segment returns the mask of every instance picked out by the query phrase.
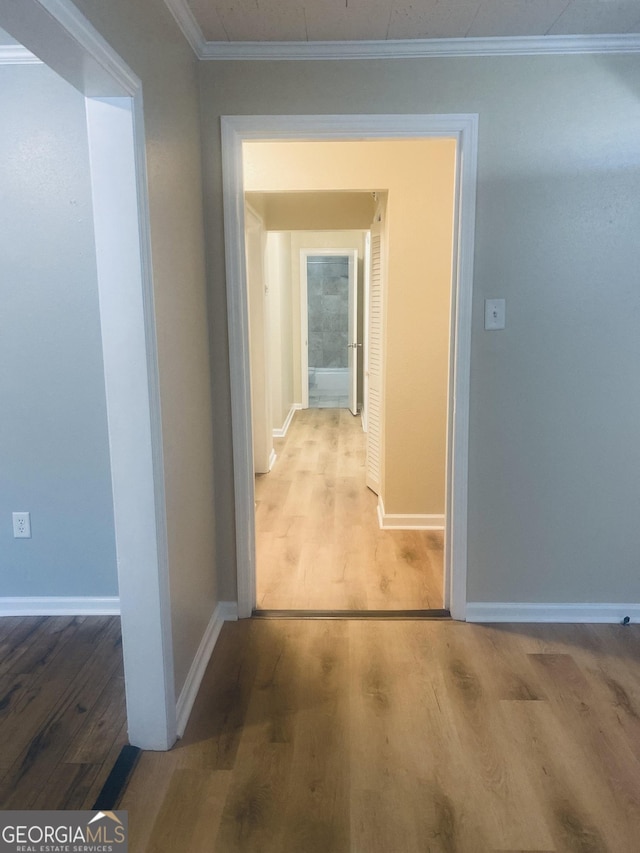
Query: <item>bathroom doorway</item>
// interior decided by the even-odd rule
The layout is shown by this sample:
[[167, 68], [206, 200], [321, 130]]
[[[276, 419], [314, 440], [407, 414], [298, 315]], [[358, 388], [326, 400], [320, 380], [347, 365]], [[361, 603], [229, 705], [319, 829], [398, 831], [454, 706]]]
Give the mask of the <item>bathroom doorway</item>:
[[358, 390], [361, 367], [362, 342], [358, 319], [357, 250], [323, 249], [302, 249], [300, 254], [301, 272], [301, 358], [302, 402], [303, 408], [347, 408], [356, 416], [360, 408]]

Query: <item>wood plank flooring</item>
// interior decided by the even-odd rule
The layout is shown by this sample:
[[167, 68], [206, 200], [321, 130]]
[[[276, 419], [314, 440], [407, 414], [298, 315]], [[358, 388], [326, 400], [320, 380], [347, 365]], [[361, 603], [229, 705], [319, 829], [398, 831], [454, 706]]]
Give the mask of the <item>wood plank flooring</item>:
[[360, 420], [345, 409], [306, 409], [296, 413], [286, 437], [276, 443], [277, 460], [270, 474], [256, 476], [257, 602], [259, 609], [328, 610], [405, 610], [443, 608], [443, 536], [442, 532], [380, 530], [377, 517], [377, 497], [365, 486], [365, 439]]
[[638, 627], [549, 625], [482, 626], [446, 621], [245, 620], [224, 625], [184, 738], [170, 753], [143, 753], [121, 805], [128, 810], [132, 850], [138, 853], [396, 853], [515, 851], [616, 852], [638, 850], [640, 834], [640, 631]]
[[127, 742], [120, 621], [117, 617], [2, 617], [0, 623], [0, 809], [76, 809], [91, 808], [123, 745]]

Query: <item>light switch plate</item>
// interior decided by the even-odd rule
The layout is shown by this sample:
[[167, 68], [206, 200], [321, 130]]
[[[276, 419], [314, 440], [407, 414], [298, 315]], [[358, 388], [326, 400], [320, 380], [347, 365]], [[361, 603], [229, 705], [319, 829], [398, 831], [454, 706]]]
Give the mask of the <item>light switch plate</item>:
[[506, 322], [506, 303], [504, 298], [496, 299], [485, 299], [485, 330], [500, 330], [505, 328]]

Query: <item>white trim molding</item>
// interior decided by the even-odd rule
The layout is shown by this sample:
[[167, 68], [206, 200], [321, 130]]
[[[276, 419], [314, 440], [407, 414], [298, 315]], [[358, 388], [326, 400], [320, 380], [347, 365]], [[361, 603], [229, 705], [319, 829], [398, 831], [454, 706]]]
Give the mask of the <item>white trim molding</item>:
[[282, 427], [273, 429], [273, 438], [283, 438], [287, 435], [288, 430], [296, 411], [302, 410], [302, 404], [298, 403], [294, 403], [291, 407], [289, 411]]
[[640, 622], [640, 603], [623, 604], [607, 603], [532, 603], [510, 602], [467, 602], [466, 621], [478, 623], [503, 623], [507, 622], [534, 623], [622, 623], [626, 616], [633, 623]]
[[272, 448], [269, 457], [269, 472], [270, 472], [275, 464], [277, 457], [277, 455], [274, 448]]
[[444, 514], [390, 514], [385, 512], [383, 499], [379, 496], [378, 501], [377, 512], [380, 529], [397, 530], [413, 530], [440, 531], [444, 530], [445, 524], [445, 518]]
[[41, 60], [26, 48], [21, 45], [0, 45], [0, 65], [16, 65], [43, 64]]
[[229, 601], [221, 601], [217, 605], [212, 615], [191, 665], [184, 684], [177, 701], [176, 712], [178, 738], [183, 735], [209, 661], [222, 628], [225, 621], [236, 621], [238, 617], [237, 603]]
[[341, 60], [368, 59], [408, 59], [434, 57], [466, 57], [638, 53], [640, 49], [640, 34], [614, 34], [610, 35], [579, 35], [455, 38], [302, 42], [298, 41], [276, 42], [204, 42], [196, 54], [203, 60]]
[[165, 4], [173, 16], [183, 34], [198, 58], [202, 58], [206, 48], [206, 43], [201, 29], [186, 0], [164, 0]]
[[[26, 26], [32, 38], [34, 49], [39, 56], [58, 73], [86, 94], [90, 91], [91, 96], [138, 95], [141, 90], [141, 81], [71, 0], [21, 0], [20, 4], [3, 4], [3, 24], [16, 26], [18, 40], [22, 29]], [[61, 30], [51, 23], [56, 21], [64, 33], [64, 39], [60, 36]], [[122, 91], [115, 91], [118, 86]]]
[[65, 616], [120, 615], [120, 600], [118, 596], [112, 597], [77, 596], [73, 597], [61, 596], [47, 596], [43, 597], [0, 597], [0, 616]]
[[307, 41], [206, 41], [187, 0], [163, 0], [199, 60], [295, 60], [406, 59], [430, 57], [489, 56], [512, 56], [635, 53], [640, 52], [640, 35], [635, 33], [623, 34], [594, 34], [481, 37], [462, 37], [422, 39]]
[[455, 137], [457, 150], [454, 248], [452, 294], [450, 397], [448, 409], [447, 472], [444, 603], [455, 619], [465, 619], [467, 562], [467, 493], [470, 357], [478, 136], [478, 116], [474, 114], [421, 115], [415, 114], [362, 115], [222, 116], [221, 121], [225, 246], [233, 441], [238, 601], [239, 618], [249, 617], [256, 605], [255, 556], [255, 515], [251, 412], [247, 290], [244, 244], [244, 184], [242, 147], [245, 140], [304, 140]]
[[146, 173], [144, 128], [141, 94], [136, 97], [86, 98], [86, 105], [99, 299], [119, 587], [122, 609], [122, 624], [129, 735], [132, 744], [145, 748], [168, 749], [176, 739], [174, 679], [162, 434], [161, 426]]

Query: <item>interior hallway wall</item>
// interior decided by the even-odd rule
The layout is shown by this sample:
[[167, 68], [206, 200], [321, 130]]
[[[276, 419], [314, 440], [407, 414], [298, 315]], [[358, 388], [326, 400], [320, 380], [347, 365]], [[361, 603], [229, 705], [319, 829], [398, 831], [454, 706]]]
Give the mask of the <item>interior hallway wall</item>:
[[[479, 149], [471, 372], [468, 546], [468, 594], [471, 601], [536, 602], [640, 602], [638, 494], [640, 397], [637, 369], [640, 358], [638, 270], [640, 266], [640, 112], [640, 55], [577, 55], [292, 62], [203, 62], [200, 66], [214, 326], [220, 377], [229, 376], [223, 236], [219, 116], [223, 115], [416, 113], [425, 114], [478, 113]], [[507, 299], [507, 328], [501, 332], [483, 332], [483, 299], [500, 296]], [[230, 460], [229, 400], [218, 401], [216, 417], [220, 439]], [[232, 470], [228, 461], [222, 474], [225, 496], [233, 494]], [[233, 531], [233, 504], [228, 498], [222, 508], [228, 529]]]
[[293, 323], [292, 310], [293, 302], [291, 268], [291, 236], [289, 232], [269, 231], [266, 237], [266, 252], [267, 304], [269, 335], [272, 430], [282, 430], [294, 402], [293, 377]]
[[[0, 597], [118, 596], [112, 496], [85, 105], [84, 97], [44, 65], [0, 65], [0, 332], [0, 397], [3, 401], [0, 422]], [[31, 512], [32, 539], [13, 539], [12, 510]]]
[[310, 231], [368, 229], [372, 222], [375, 209], [375, 202], [371, 192], [355, 192], [341, 191], [309, 192], [297, 191], [295, 192], [275, 192], [267, 193], [249, 192], [245, 194], [246, 199], [262, 216], [269, 229], [277, 231], [302, 230]]
[[[160, 389], [175, 682], [179, 694], [218, 601], [236, 599], [236, 578], [219, 571], [218, 566], [230, 564], [228, 551], [216, 561], [216, 531], [228, 521], [216, 513], [214, 493], [214, 437], [212, 427], [212, 393], [205, 266], [198, 75], [196, 59], [163, 0], [74, 0], [77, 7], [138, 76], [143, 86], [152, 257]], [[221, 399], [228, 398], [228, 377], [217, 390]], [[223, 440], [215, 445], [223, 459], [229, 451]], [[223, 505], [229, 499], [223, 481], [220, 499]]]
[[267, 474], [271, 467], [273, 448], [271, 401], [271, 367], [270, 352], [271, 348], [268, 300], [266, 277], [266, 234], [262, 218], [249, 205], [245, 203], [245, 247], [249, 340], [250, 373], [253, 455], [253, 469], [256, 474]]

